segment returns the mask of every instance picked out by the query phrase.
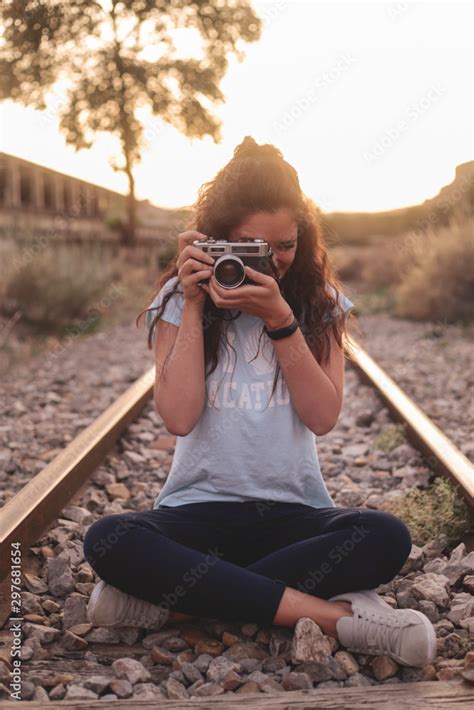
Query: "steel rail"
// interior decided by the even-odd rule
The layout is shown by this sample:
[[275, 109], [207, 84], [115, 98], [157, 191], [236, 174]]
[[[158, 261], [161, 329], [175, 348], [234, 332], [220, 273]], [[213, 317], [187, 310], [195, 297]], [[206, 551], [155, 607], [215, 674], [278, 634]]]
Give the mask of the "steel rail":
[[428, 416], [406, 394], [400, 387], [361, 347], [354, 338], [349, 337], [348, 341], [353, 350], [355, 360], [354, 364], [361, 377], [374, 387], [396, 419], [400, 420], [407, 425], [407, 435], [415, 446], [427, 456], [428, 463], [433, 470], [449, 477], [457, 486], [460, 492], [471, 506], [474, 506], [474, 466], [469, 460]]
[[88, 426], [62, 451], [7, 502], [0, 510], [0, 582], [9, 574], [11, 553], [10, 548], [12, 542], [21, 542], [23, 546], [32, 545], [58, 516], [60, 512], [76, 493], [89, 479], [91, 474], [104, 460], [121, 434], [135, 418], [152, 395], [155, 376], [154, 366], [137, 380]]

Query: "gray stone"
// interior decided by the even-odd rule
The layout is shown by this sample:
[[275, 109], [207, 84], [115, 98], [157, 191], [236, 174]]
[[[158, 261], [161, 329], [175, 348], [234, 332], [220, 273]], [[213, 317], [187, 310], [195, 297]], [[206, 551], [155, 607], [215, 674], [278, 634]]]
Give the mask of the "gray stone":
[[129, 681], [125, 679], [120, 679], [114, 678], [110, 680], [109, 686], [112, 693], [118, 698], [127, 698], [132, 696], [133, 690], [133, 686]]
[[[21, 596], [22, 604], [22, 608], [23, 614], [36, 614], [43, 615], [44, 611], [39, 598], [36, 593], [31, 592], [22, 590]], [[44, 591], [48, 591], [46, 586]]]
[[449, 580], [444, 575], [431, 573], [428, 573], [418, 576], [414, 581], [412, 588], [412, 594], [417, 599], [423, 599], [432, 601], [440, 607], [444, 607], [448, 605], [449, 601]]
[[68, 686], [64, 699], [73, 701], [80, 700], [96, 700], [100, 697], [98, 694], [78, 684], [72, 684]]
[[120, 635], [117, 629], [104, 627], [98, 627], [93, 629], [84, 637], [88, 642], [103, 643], [109, 643], [118, 644], [120, 641]]
[[87, 508], [85, 508], [78, 506], [68, 506], [62, 510], [62, 517], [72, 521], [76, 522], [81, 525], [88, 524], [94, 521], [94, 517]]
[[368, 443], [361, 443], [359, 444], [352, 444], [344, 447], [344, 456], [350, 459], [354, 459], [359, 457], [364, 456], [369, 452], [369, 447]]
[[161, 631], [155, 631], [147, 636], [143, 639], [142, 644], [147, 650], [151, 650], [152, 646], [161, 646], [162, 642], [166, 639], [176, 635], [176, 629], [164, 629]]
[[60, 630], [54, 628], [28, 622], [23, 624], [22, 630], [27, 639], [31, 637], [36, 638], [43, 644], [51, 643], [53, 641], [58, 640], [61, 635]]
[[100, 675], [93, 675], [84, 680], [83, 683], [84, 687], [100, 695], [109, 685], [110, 681], [114, 680], [114, 678], [110, 676]]
[[214, 682], [205, 683], [192, 692], [194, 696], [203, 697], [207, 697], [222, 694], [225, 692], [222, 686]]
[[306, 673], [309, 675], [313, 682], [318, 683], [323, 681], [332, 679], [332, 673], [327, 662], [310, 661], [297, 666], [294, 671]]
[[154, 701], [157, 699], [168, 698], [165, 690], [157, 687], [152, 683], [137, 683], [133, 688], [133, 700], [143, 700], [141, 701], [149, 700]]
[[361, 687], [370, 686], [374, 684], [372, 680], [366, 676], [358, 672], [353, 674], [342, 683], [346, 687]]
[[68, 629], [77, 624], [88, 623], [87, 610], [88, 598], [83, 595], [74, 592], [66, 598], [64, 606], [63, 629]]
[[206, 673], [210, 663], [214, 657], [209, 654], [201, 654], [191, 663], [202, 673]]
[[233, 671], [237, 672], [240, 670], [240, 666], [236, 663], [229, 660], [229, 659], [222, 656], [218, 656], [211, 661], [207, 671], [207, 679], [217, 683], [221, 683], [228, 672]]
[[449, 561], [452, 564], [458, 564], [466, 554], [467, 550], [464, 542], [462, 542], [455, 547], [450, 554]]
[[299, 672], [290, 672], [286, 674], [282, 681], [282, 685], [284, 689], [288, 691], [304, 689], [308, 689], [313, 687], [313, 683], [311, 677], [307, 673]]
[[423, 600], [419, 600], [417, 605], [419, 610], [428, 617], [428, 618], [432, 623], [436, 623], [440, 619], [440, 615], [436, 605], [433, 601]]
[[239, 661], [244, 658], [254, 658], [262, 660], [268, 656], [267, 652], [256, 642], [236, 642], [221, 655], [230, 660]]
[[125, 657], [116, 660], [112, 663], [111, 667], [117, 678], [121, 679], [126, 678], [133, 685], [139, 682], [147, 682], [151, 677], [150, 672], [138, 661], [134, 659]]
[[42, 703], [46, 703], [50, 701], [51, 697], [52, 696], [49, 696], [44, 688], [40, 686], [36, 686], [34, 693], [31, 699], [33, 701], [34, 701]]
[[183, 674], [190, 683], [194, 683], [199, 680], [204, 681], [203, 677], [201, 673], [194, 663], [183, 663], [181, 670]]
[[438, 638], [446, 636], [454, 630], [454, 625], [447, 619], [441, 619], [440, 621], [434, 624], [435, 631]]
[[171, 677], [164, 681], [163, 686], [169, 699], [184, 699], [189, 698], [189, 694], [185, 687], [179, 681]]
[[424, 560], [424, 556], [423, 549], [417, 545], [413, 544], [410, 552], [408, 557], [399, 573], [399, 574], [404, 575], [410, 572], [421, 569], [423, 565]]
[[455, 596], [451, 603], [451, 608], [447, 615], [447, 618], [456, 625], [460, 626], [460, 621], [468, 618], [474, 614], [474, 597], [470, 594], [466, 593], [462, 593]]
[[271, 659], [266, 659], [262, 662], [261, 660], [253, 658], [244, 658], [239, 661], [239, 665], [242, 673], [250, 673], [256, 670], [262, 670], [264, 664]]
[[61, 553], [60, 555], [50, 560], [48, 565], [47, 580], [49, 589], [52, 595], [56, 597], [63, 597], [75, 590], [75, 582], [72, 573], [69, 557], [66, 553]]

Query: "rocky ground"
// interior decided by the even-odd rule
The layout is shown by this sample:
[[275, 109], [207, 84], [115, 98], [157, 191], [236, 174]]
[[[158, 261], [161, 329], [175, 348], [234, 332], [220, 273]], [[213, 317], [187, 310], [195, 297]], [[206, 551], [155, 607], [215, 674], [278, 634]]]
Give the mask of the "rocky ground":
[[[436, 662], [421, 669], [400, 666], [389, 658], [348, 653], [336, 640], [323, 635], [315, 622], [302, 618], [294, 630], [280, 627], [261, 628], [251, 623], [227, 623], [217, 619], [201, 619], [188, 623], [175, 623], [155, 632], [132, 628], [92, 628], [86, 618], [86, 606], [95, 582], [95, 574], [83, 557], [82, 542], [86, 527], [104, 515], [151, 508], [172, 461], [174, 437], [169, 437], [150, 401], [94, 476], [91, 487], [62, 511], [60, 519], [31, 549], [38, 563], [36, 574], [25, 574], [23, 640], [23, 699], [41, 700], [113, 698], [181, 698], [229, 693], [277, 692], [316, 687], [366, 686], [418, 680], [447, 680], [462, 675], [472, 679], [474, 663], [469, 638], [474, 632], [474, 554], [461, 543], [453, 549], [443, 548], [434, 541], [421, 548], [413, 547], [409, 560], [396, 578], [377, 590], [392, 607], [419, 609], [433, 621], [439, 641]], [[131, 326], [120, 326], [105, 334], [71, 343], [56, 356], [36, 361], [26, 368], [14, 368], [0, 386], [6, 409], [0, 430], [1, 484], [5, 501], [152, 364], [152, 354], [146, 350], [144, 333]], [[360, 383], [353, 369], [347, 367], [344, 408], [333, 432], [317, 440], [321, 467], [336, 505], [378, 507], [382, 499], [404, 488], [428, 486], [432, 475], [420, 454], [405, 441], [389, 452], [374, 448], [373, 441], [392, 420], [370, 388]], [[390, 374], [395, 377], [400, 351], [413, 368], [422, 363], [416, 383], [419, 403], [429, 415], [434, 390], [440, 392], [447, 365], [434, 351], [428, 378], [425, 359], [415, 357], [424, 335], [406, 336], [411, 326], [394, 328], [377, 315], [376, 328], [369, 328], [365, 347], [378, 359], [377, 347]], [[457, 428], [451, 422], [465, 419], [466, 405], [461, 389], [458, 399], [448, 390], [445, 395], [446, 408], [437, 423], [443, 428]], [[453, 371], [469, 386], [469, 374], [464, 356], [449, 362], [450, 382], [456, 380]], [[5, 657], [0, 652], [0, 693], [8, 697], [10, 676]], [[464, 352], [464, 345], [449, 340], [442, 352]], [[456, 443], [472, 458], [467, 435]], [[382, 343], [381, 327], [393, 348]], [[370, 339], [376, 330], [374, 351]], [[4, 642], [9, 631], [0, 632]]]
[[418, 405], [469, 459], [474, 462], [474, 442], [473, 438], [474, 420], [474, 330], [466, 326], [448, 325], [442, 322], [418, 322], [388, 317], [381, 313], [362, 316], [359, 320], [363, 337], [354, 332], [354, 336], [376, 361]]

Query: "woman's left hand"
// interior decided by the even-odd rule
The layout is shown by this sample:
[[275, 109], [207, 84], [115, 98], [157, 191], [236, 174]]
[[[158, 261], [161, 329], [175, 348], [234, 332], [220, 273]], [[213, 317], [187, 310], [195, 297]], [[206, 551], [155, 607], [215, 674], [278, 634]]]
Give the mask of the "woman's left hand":
[[291, 311], [290, 307], [281, 294], [277, 281], [272, 276], [266, 275], [245, 265], [246, 275], [257, 285], [249, 284], [243, 285], [233, 289], [222, 288], [217, 282], [213, 274], [208, 281], [201, 286], [210, 296], [217, 307], [222, 308], [235, 309], [261, 318], [267, 325], [281, 322]]

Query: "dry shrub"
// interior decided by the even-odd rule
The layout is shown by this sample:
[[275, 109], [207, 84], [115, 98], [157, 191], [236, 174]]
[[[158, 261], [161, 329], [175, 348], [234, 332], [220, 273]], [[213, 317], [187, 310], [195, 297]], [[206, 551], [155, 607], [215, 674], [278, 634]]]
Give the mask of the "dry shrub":
[[364, 253], [363, 248], [357, 248], [346, 246], [335, 246], [330, 249], [330, 258], [339, 278], [344, 282], [356, 281], [360, 281], [364, 268]]
[[397, 316], [420, 320], [441, 320], [447, 323], [472, 321], [474, 317], [474, 217], [464, 221], [453, 220], [450, 225], [436, 229], [431, 228], [424, 233], [413, 236], [408, 235], [402, 244], [399, 256], [400, 282], [395, 288], [397, 303], [395, 312]]
[[399, 279], [399, 269], [397, 243], [394, 243], [390, 238], [386, 238], [385, 244], [379, 243], [375, 245], [367, 252], [362, 273], [362, 280], [365, 288], [372, 289], [386, 288], [398, 283]]
[[111, 281], [110, 269], [103, 261], [90, 244], [86, 247], [68, 245], [64, 247], [58, 246], [46, 248], [32, 258], [12, 263], [4, 288], [3, 313], [8, 316], [16, 312], [21, 312], [22, 320], [41, 331], [57, 332], [85, 318], [90, 312]]

